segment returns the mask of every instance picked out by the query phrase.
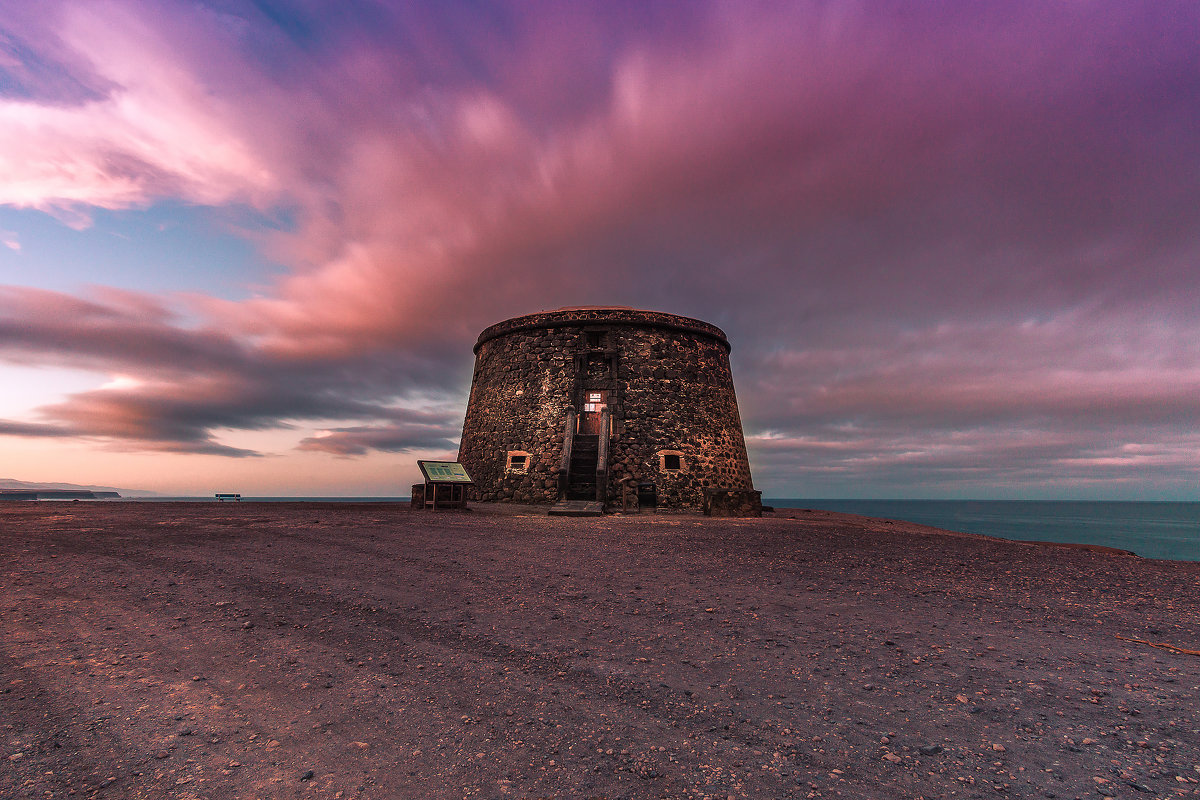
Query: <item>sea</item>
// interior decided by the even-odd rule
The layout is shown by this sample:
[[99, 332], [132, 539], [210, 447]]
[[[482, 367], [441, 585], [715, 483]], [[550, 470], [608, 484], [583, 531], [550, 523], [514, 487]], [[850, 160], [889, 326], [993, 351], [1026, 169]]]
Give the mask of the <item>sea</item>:
[[1099, 545], [1131, 551], [1142, 557], [1159, 559], [1200, 561], [1200, 503], [1196, 502], [908, 500], [788, 499], [764, 499], [762, 503], [779, 508], [803, 508], [849, 513], [872, 517], [907, 521], [953, 531], [978, 534], [1013, 540], [1028, 540]]
[[[906, 521], [949, 530], [1015, 540], [1091, 544], [1131, 551], [1142, 557], [1171, 560], [1200, 561], [1200, 502], [1080, 501], [899, 500], [817, 499], [764, 499], [763, 504], [779, 508], [809, 508]], [[409, 502], [409, 497], [245, 497], [245, 502], [340, 502], [344, 503]], [[212, 497], [132, 497], [128, 500], [215, 502]]]

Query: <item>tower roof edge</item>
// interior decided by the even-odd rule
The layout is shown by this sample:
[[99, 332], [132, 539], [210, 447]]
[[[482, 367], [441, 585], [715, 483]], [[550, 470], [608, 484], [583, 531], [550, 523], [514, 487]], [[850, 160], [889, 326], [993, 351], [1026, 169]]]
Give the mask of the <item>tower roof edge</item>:
[[678, 330], [700, 335], [716, 340], [729, 352], [731, 348], [725, 333], [716, 326], [698, 319], [662, 312], [638, 309], [625, 306], [575, 306], [528, 314], [508, 319], [490, 326], [481, 332], [474, 346], [476, 355], [485, 342], [518, 331], [563, 327], [610, 326], [614, 325]]

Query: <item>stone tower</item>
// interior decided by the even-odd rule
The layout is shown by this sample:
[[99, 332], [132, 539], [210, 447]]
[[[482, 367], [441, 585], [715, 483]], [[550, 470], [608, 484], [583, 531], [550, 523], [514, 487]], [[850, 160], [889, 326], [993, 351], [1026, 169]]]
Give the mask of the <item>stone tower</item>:
[[623, 481], [652, 485], [660, 508], [704, 508], [706, 490], [741, 490], [735, 494], [749, 495], [753, 487], [728, 358], [730, 346], [721, 329], [697, 319], [624, 307], [575, 307], [521, 316], [490, 326], [478, 336], [473, 382], [458, 456], [474, 479], [477, 500], [548, 504], [563, 499], [599, 500], [603, 505], [621, 501]]

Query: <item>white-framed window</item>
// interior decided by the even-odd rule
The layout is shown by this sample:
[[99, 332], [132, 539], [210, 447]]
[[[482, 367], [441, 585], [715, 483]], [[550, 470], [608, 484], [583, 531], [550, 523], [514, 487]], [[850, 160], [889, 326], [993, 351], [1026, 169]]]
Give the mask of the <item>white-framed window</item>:
[[530, 456], [528, 452], [522, 451], [508, 451], [507, 455], [505, 472], [509, 473], [522, 474], [527, 473], [529, 466]]

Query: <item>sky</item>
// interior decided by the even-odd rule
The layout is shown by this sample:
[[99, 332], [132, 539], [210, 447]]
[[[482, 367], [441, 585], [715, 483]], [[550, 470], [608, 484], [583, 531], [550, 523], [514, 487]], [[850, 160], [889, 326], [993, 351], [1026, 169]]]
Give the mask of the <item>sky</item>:
[[504, 318], [570, 305], [626, 305], [697, 317], [725, 329], [755, 484], [768, 497], [1200, 500], [1200, 5], [1191, 0], [880, 0], [688, 2], [418, 2], [283, 0], [0, 0], [0, 478], [139, 488], [167, 494], [404, 495], [419, 476], [414, 461], [456, 454], [479, 331]]

